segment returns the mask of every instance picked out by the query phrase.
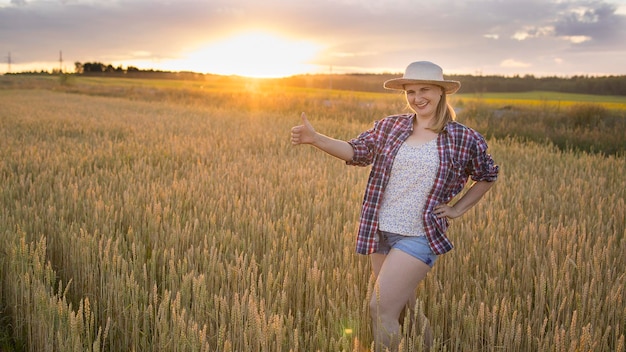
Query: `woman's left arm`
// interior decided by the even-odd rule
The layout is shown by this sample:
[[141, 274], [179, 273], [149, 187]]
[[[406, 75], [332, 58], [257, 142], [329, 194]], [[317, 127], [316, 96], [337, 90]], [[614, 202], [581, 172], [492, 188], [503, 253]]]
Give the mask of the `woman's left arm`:
[[466, 174], [471, 177], [474, 182], [463, 196], [452, 206], [445, 204], [440, 204], [435, 207], [434, 212], [438, 218], [447, 218], [451, 219], [459, 217], [465, 213], [480, 201], [480, 200], [493, 185], [497, 179], [499, 172], [499, 166], [496, 165], [490, 154], [487, 153], [488, 146], [482, 135], [475, 131], [470, 129], [472, 136], [466, 140], [473, 141], [472, 147], [468, 148], [471, 152], [471, 160], [468, 166], [465, 170]]
[[467, 192], [452, 206], [445, 204], [440, 204], [436, 206], [434, 212], [438, 218], [444, 218], [446, 217], [451, 219], [459, 217], [469, 210], [476, 204], [477, 204], [484, 195], [493, 185], [496, 181], [478, 181], [473, 183]]

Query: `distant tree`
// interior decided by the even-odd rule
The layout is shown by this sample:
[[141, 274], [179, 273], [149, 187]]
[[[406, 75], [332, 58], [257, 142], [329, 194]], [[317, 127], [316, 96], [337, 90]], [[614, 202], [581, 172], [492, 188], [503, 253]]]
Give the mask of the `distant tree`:
[[75, 62], [75, 73], [77, 74], [81, 74], [85, 71], [83, 71], [83, 67], [82, 63], [78, 62]]
[[83, 72], [86, 73], [101, 73], [105, 72], [106, 67], [104, 64], [96, 62], [94, 63], [88, 63], [90, 62], [83, 64]]

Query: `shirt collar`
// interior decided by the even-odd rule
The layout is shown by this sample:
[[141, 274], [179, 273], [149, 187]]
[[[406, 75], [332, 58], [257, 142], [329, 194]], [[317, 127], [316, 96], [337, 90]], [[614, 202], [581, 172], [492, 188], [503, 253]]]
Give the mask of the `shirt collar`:
[[[411, 113], [413, 114], [409, 114], [405, 115], [405, 117], [410, 119], [411, 123], [408, 130], [413, 131], [413, 120], [417, 118], [416, 113]], [[450, 121], [443, 126], [442, 133], [448, 133], [448, 129], [449, 125], [455, 122], [453, 119], [452, 121]]]

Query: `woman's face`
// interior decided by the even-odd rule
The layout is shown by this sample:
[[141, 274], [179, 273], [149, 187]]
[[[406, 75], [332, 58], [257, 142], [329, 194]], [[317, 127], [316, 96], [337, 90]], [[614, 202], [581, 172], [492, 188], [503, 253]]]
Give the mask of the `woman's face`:
[[436, 113], [437, 107], [442, 96], [443, 92], [442, 88], [436, 85], [426, 84], [410, 84], [405, 86], [405, 92], [407, 101], [413, 111], [421, 117], [432, 117]]

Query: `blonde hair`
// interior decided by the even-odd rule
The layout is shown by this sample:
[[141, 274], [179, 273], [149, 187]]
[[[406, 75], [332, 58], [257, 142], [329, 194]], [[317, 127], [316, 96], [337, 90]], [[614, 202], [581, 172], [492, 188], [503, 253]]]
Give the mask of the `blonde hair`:
[[434, 119], [431, 124], [429, 129], [437, 133], [439, 133], [443, 131], [445, 125], [452, 121], [456, 120], [456, 114], [454, 110], [447, 100], [447, 93], [443, 92], [440, 100], [437, 106]]

